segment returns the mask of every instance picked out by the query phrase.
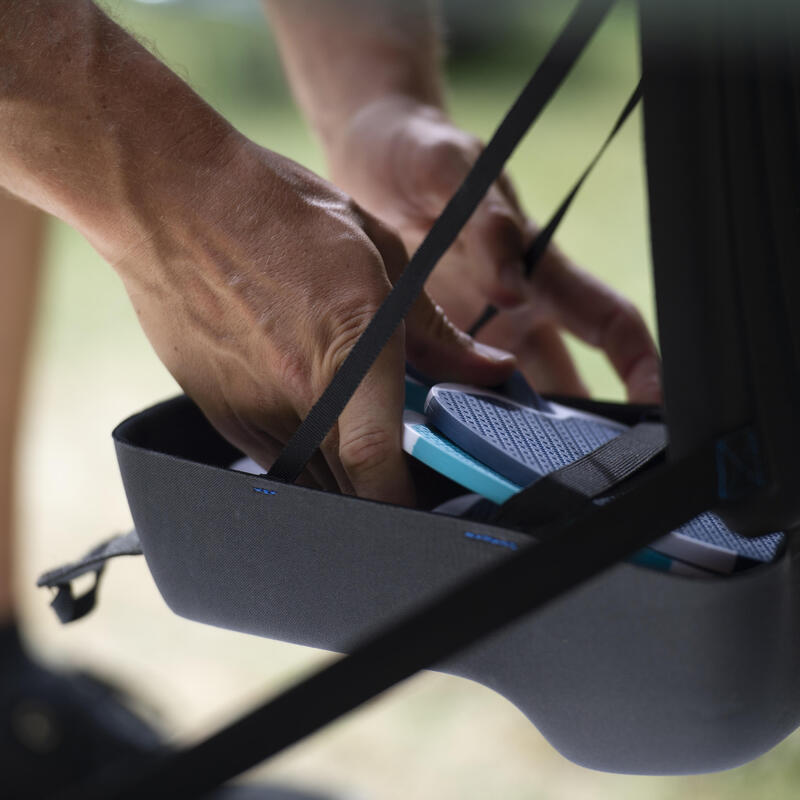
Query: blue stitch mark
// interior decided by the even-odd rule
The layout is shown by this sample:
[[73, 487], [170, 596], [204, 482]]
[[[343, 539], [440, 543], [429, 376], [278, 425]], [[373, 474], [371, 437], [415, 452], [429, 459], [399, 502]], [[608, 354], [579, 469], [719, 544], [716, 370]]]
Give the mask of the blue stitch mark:
[[478, 534], [468, 531], [463, 534], [466, 538], [479, 541], [509, 549], [515, 552], [519, 546], [515, 543], [510, 541], [497, 538], [483, 534]]
[[276, 495], [278, 491], [263, 488], [259, 487], [252, 487], [253, 491], [267, 495]]

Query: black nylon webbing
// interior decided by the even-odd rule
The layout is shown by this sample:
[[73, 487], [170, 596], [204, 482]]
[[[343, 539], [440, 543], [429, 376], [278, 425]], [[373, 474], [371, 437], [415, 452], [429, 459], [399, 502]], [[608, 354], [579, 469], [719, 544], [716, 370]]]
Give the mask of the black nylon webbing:
[[583, 457], [542, 478], [507, 500], [492, 520], [492, 524], [533, 533], [546, 524], [564, 515], [568, 511], [574, 513], [581, 510], [585, 503], [609, 491], [650, 463], [665, 451], [668, 437], [666, 427], [659, 423], [640, 423]]
[[[105, 567], [109, 560], [122, 556], [134, 556], [143, 554], [137, 531], [133, 530], [127, 533], [115, 536], [92, 549], [80, 559], [44, 573], [37, 581], [37, 586], [54, 588], [58, 591], [51, 604], [60, 621], [64, 624], [78, 620], [90, 613], [96, 605], [97, 595]], [[76, 597], [73, 591], [73, 581], [90, 572], [94, 574], [94, 582], [90, 589]]]
[[615, 0], [581, 0], [555, 42], [475, 163], [461, 186], [436, 221], [394, 286], [330, 383], [292, 436], [267, 474], [270, 479], [293, 483], [335, 423], [352, 395], [422, 290], [425, 282], [438, 261], [451, 245], [491, 185], [499, 176], [506, 161], [563, 81], [613, 4]]
[[[545, 226], [534, 239], [524, 256], [526, 278], [530, 276], [551, 242], [555, 233], [581, 187], [611, 142], [615, 137], [639, 102], [642, 95], [642, 84], [640, 80], [616, 121], [614, 126], [595, 155]], [[469, 335], [476, 336], [482, 327], [486, 324], [498, 313], [498, 309], [492, 305], [488, 305], [479, 317], [468, 330]]]

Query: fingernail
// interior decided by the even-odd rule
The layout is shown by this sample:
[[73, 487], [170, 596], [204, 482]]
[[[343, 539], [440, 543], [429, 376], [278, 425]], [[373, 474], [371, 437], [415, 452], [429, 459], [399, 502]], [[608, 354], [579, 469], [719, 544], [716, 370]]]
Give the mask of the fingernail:
[[510, 352], [481, 343], [473, 340], [473, 345], [476, 352], [488, 359], [498, 363], [507, 363], [517, 358]]
[[522, 262], [517, 261], [505, 264], [500, 267], [499, 274], [500, 281], [506, 289], [521, 298], [525, 296], [526, 284]]
[[645, 360], [635, 368], [629, 379], [629, 395], [634, 402], [651, 403], [660, 403], [662, 399], [662, 385], [659, 359], [654, 358]]

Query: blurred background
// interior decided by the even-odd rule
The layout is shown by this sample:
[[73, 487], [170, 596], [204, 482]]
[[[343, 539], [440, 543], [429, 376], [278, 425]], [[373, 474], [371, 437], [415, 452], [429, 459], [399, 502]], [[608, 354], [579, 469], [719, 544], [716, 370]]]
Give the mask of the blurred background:
[[[42, 570], [74, 557], [109, 534], [131, 525], [109, 434], [120, 419], [177, 391], [176, 385], [149, 348], [116, 276], [80, 237], [57, 222], [49, 230], [47, 266], [28, 393], [22, 452], [23, 614], [36, 647], [54, 661], [99, 668], [133, 690], [161, 712], [164, 728], [178, 741], [189, 741], [210, 731], [327, 660], [328, 654], [211, 628], [174, 617], [160, 598], [141, 559], [114, 563], [102, 589], [100, 608], [87, 619], [62, 629], [47, 606], [47, 594], [32, 587]], [[557, 754], [514, 706], [484, 688], [459, 679], [429, 673], [417, 677], [248, 776], [329, 790], [340, 795], [384, 800], [498, 798], [525, 800], [575, 798], [794, 798], [800, 773], [800, 737], [795, 736], [750, 765], [717, 775], [680, 778], [646, 778], [604, 774], [576, 767]], [[256, 0], [145, 2], [110, 0], [103, 5], [252, 139], [325, 174], [320, 152], [291, 103], [271, 36]], [[531, 215], [544, 221], [607, 133], [639, 76], [633, 4], [621, 3], [580, 61], [579, 66], [511, 161], [510, 172]], [[449, 106], [454, 119], [468, 130], [487, 138], [573, 6], [560, 0], [496, 0], [492, 4], [447, 0]], [[617, 139], [581, 193], [558, 238], [562, 247], [592, 272], [633, 299], [653, 324], [640, 118], [637, 113]], [[571, 341], [584, 374], [596, 396], [622, 398], [621, 390], [602, 357]]]

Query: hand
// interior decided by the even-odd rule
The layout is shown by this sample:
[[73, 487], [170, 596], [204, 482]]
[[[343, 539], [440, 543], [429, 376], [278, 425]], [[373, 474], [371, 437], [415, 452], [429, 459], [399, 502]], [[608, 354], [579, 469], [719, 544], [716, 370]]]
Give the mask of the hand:
[[[193, 196], [144, 242], [117, 263], [143, 327], [163, 362], [220, 432], [266, 468], [323, 391], [380, 304], [407, 260], [402, 243], [392, 232], [329, 184], [296, 164], [235, 135], [215, 151], [214, 163], [195, 180]], [[513, 357], [478, 345], [451, 325], [427, 296], [422, 296], [408, 315], [404, 333], [401, 327], [376, 362], [308, 468], [316, 484], [389, 502], [412, 504], [414, 496], [401, 445], [405, 358], [438, 379], [492, 383], [505, 378], [516, 366]]]
[[[559, 333], [564, 329], [604, 351], [624, 383], [631, 401], [660, 402], [660, 363], [655, 345], [640, 313], [631, 303], [572, 263], [554, 246], [548, 250], [529, 281], [523, 280], [522, 256], [538, 230], [523, 212], [505, 175], [493, 186], [428, 282], [428, 290], [456, 325], [466, 329], [476, 320], [488, 302], [503, 310], [478, 336], [482, 341], [515, 353], [526, 376], [540, 391], [578, 395], [588, 394]], [[412, 253], [470, 169], [483, 147], [477, 140], [454, 126], [440, 110], [399, 95], [376, 100], [360, 110], [329, 150], [333, 179], [365, 207], [399, 232]]]

